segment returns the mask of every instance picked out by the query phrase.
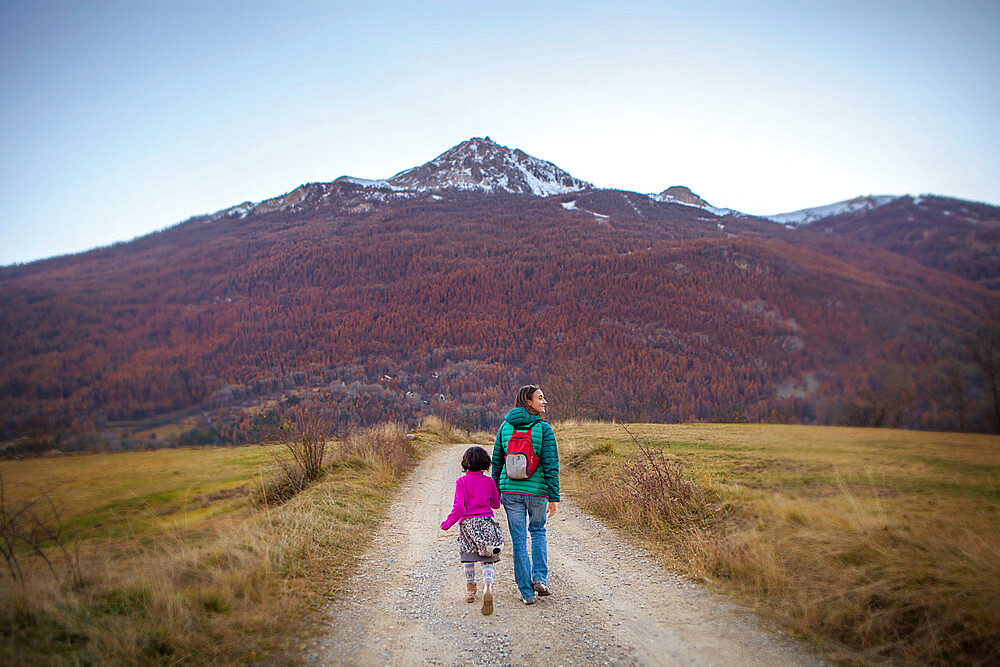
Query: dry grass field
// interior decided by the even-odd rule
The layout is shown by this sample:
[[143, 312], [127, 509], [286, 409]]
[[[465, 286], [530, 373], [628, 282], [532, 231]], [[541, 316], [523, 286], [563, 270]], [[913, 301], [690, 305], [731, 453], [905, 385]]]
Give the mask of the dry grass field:
[[189, 448], [0, 461], [0, 474], [8, 502], [18, 503], [45, 492], [60, 510], [64, 525], [82, 538], [140, 535], [156, 528], [190, 529], [219, 515], [238, 513], [249, 508], [249, 489], [270, 457], [263, 447], [248, 446], [237, 448]]
[[[779, 626], [820, 646], [834, 661], [849, 662], [996, 664], [1000, 659], [1000, 437], [868, 429], [753, 425], [629, 425], [651, 456], [640, 463], [640, 447], [619, 424], [555, 424], [562, 462], [564, 491], [593, 512], [635, 534], [669, 563], [739, 598]], [[398, 430], [373, 430], [333, 446], [324, 476], [307, 490], [278, 506], [265, 506], [250, 492], [261, 484], [272, 457], [264, 447], [190, 449], [0, 461], [4, 508], [17, 509], [44, 491], [57, 511], [81, 578], [75, 581], [56, 548], [47, 545], [55, 573], [21, 547], [18, 558], [27, 571], [23, 582], [0, 576], [0, 664], [224, 662], [281, 661], [291, 656], [313, 609], [338, 590], [367, 544], [408, 461], [438, 442], [492, 442], [492, 434], [468, 434], [432, 419], [408, 442]]]
[[[0, 462], [4, 508], [7, 518], [44, 491], [48, 498], [34, 506], [43, 522], [53, 523], [52, 508], [58, 512], [70, 560], [50, 541], [43, 546], [52, 568], [18, 544], [14, 552], [25, 574], [22, 582], [4, 573], [0, 580], [0, 664], [153, 664], [282, 661], [295, 652], [288, 648], [311, 627], [308, 616], [326, 597], [334, 595], [369, 542], [396, 485], [410, 463], [435, 443], [457, 436], [449, 426], [430, 422], [409, 440], [398, 426], [376, 427], [331, 444], [324, 475], [304, 491], [278, 506], [263, 504], [258, 492], [273, 459], [264, 447], [179, 449]], [[80, 577], [71, 576], [77, 564]]]
[[[604, 519], [631, 530], [672, 565], [715, 584], [755, 608], [782, 628], [821, 646], [833, 659], [850, 663], [997, 663], [1000, 659], [1000, 438], [995, 436], [871, 429], [737, 424], [629, 425], [638, 443], [619, 424], [556, 424], [567, 492]], [[671, 481], [678, 470], [695, 485], [690, 493]], [[650, 457], [638, 463], [639, 443], [651, 445]], [[681, 513], [672, 508], [682, 501], [687, 504]]]

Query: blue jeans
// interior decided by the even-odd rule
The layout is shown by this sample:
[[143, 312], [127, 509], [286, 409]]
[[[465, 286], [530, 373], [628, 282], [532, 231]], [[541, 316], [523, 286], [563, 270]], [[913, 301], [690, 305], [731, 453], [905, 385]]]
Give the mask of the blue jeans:
[[[529, 600], [535, 597], [533, 582], [547, 583], [547, 552], [545, 522], [548, 498], [512, 493], [502, 493], [500, 498], [506, 513], [511, 538], [515, 579], [522, 597]], [[530, 558], [527, 549], [527, 535], [529, 531], [531, 536], [531, 553]]]

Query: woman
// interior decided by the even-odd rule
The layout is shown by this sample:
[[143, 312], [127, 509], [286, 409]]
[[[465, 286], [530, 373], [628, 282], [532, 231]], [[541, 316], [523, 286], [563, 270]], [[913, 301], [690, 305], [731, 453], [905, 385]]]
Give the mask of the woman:
[[[543, 596], [551, 594], [547, 585], [547, 555], [545, 521], [556, 513], [559, 500], [558, 455], [554, 434], [549, 424], [542, 420], [547, 403], [541, 389], [534, 385], [526, 385], [518, 390], [514, 408], [507, 415], [497, 434], [492, 455], [492, 474], [501, 494], [501, 501], [506, 513], [512, 544], [515, 579], [525, 604], [534, 604], [536, 594]], [[526, 479], [512, 479], [508, 477], [505, 462], [510, 442], [515, 435], [523, 442], [525, 431], [530, 432], [531, 448], [540, 461]], [[530, 557], [527, 548], [527, 533], [531, 534], [531, 548]]]

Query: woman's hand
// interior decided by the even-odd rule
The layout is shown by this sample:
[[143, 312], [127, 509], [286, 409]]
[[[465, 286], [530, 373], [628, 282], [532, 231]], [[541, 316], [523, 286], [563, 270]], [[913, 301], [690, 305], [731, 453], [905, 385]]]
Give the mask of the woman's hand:
[[557, 507], [558, 503], [549, 500], [546, 512], [547, 518], [551, 518], [557, 511]]

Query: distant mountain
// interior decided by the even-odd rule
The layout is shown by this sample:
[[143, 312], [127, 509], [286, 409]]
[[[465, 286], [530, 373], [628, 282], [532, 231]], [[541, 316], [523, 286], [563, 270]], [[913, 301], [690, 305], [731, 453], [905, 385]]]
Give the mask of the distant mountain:
[[702, 208], [710, 207], [709, 203], [694, 193], [688, 188], [684, 186], [673, 186], [656, 195], [651, 195], [651, 198], [661, 201], [668, 202], [674, 202]]
[[[995, 428], [984, 379], [968, 359], [954, 357], [970, 333], [1000, 308], [997, 207], [938, 197], [875, 199], [804, 215], [792, 226], [715, 207], [680, 185], [654, 195], [597, 188], [542, 160], [476, 137], [413, 169], [379, 181], [344, 176], [330, 183], [311, 183], [258, 203], [246, 202], [116, 246], [0, 270], [0, 438], [28, 448], [78, 448], [177, 443], [160, 426], [185, 423], [187, 444], [252, 441], [292, 405], [311, 402], [341, 426], [441, 413], [470, 428], [492, 428], [508, 406], [511, 388], [524, 381], [545, 382], [554, 414], [634, 421], [741, 420], [950, 428]], [[956, 367], [965, 393], [953, 391]]]
[[851, 213], [865, 213], [892, 202], [900, 197], [889, 195], [876, 196], [869, 195], [828, 205], [804, 209], [792, 212], [767, 216], [761, 216], [783, 225], [794, 226], [812, 223], [823, 219]]
[[712, 206], [706, 201], [694, 193], [688, 188], [684, 186], [673, 186], [657, 194], [653, 194], [647, 195], [652, 199], [659, 202], [668, 203], [673, 203], [696, 207], [707, 211], [719, 216], [723, 216], [738, 213], [731, 209], [725, 209]]
[[372, 203], [406, 200], [429, 194], [440, 199], [440, 191], [525, 195], [544, 197], [584, 191], [594, 188], [591, 184], [573, 177], [552, 163], [531, 156], [518, 149], [509, 149], [486, 137], [469, 139], [457, 145], [425, 164], [406, 170], [386, 179], [371, 179], [343, 176], [330, 183], [314, 183], [303, 185], [288, 193], [259, 203], [246, 202], [209, 215], [195, 217], [212, 221], [229, 217], [244, 218], [252, 214], [322, 208], [330, 203], [343, 204], [341, 197], [354, 198], [353, 205], [363, 207]]
[[1000, 289], [1000, 207], [945, 197], [925, 195], [921, 196], [867, 196], [827, 206], [774, 216], [768, 218], [780, 223], [873, 244], [914, 260], [929, 267], [954, 273], [993, 289]]
[[518, 149], [512, 150], [485, 137], [470, 139], [452, 148], [426, 164], [401, 172], [385, 181], [392, 186], [417, 191], [451, 189], [547, 196], [570, 193], [592, 188], [591, 184], [577, 179], [551, 163], [531, 156]]

